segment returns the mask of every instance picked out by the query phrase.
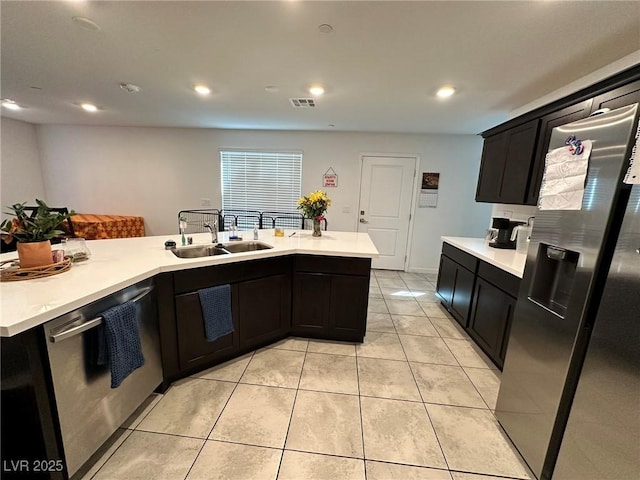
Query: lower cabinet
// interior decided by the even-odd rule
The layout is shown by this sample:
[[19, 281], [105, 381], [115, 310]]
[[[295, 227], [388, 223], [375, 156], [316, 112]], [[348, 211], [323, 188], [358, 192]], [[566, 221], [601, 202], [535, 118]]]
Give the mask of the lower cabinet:
[[437, 292], [441, 299], [443, 304], [452, 315], [463, 327], [467, 328], [475, 278], [478, 262], [477, 258], [445, 243], [443, 249], [438, 276], [437, 288]]
[[[308, 255], [291, 256], [232, 263], [161, 274], [157, 280], [164, 380], [163, 388], [180, 378], [291, 335], [359, 342], [365, 338], [371, 260], [367, 258], [331, 257]], [[230, 284], [234, 331], [212, 342], [206, 341], [203, 316], [198, 293], [199, 289]]]
[[437, 292], [448, 311], [465, 329], [469, 335], [473, 339], [498, 367], [502, 368], [504, 362], [515, 305], [521, 280], [517, 277], [444, 242], [438, 276]]
[[467, 332], [501, 369], [503, 365], [515, 306], [516, 299], [483, 279], [477, 278], [473, 299], [473, 305]]
[[205, 336], [204, 322], [198, 293], [194, 292], [185, 294], [177, 295], [175, 299], [176, 319], [176, 324], [180, 369], [185, 370], [202, 364], [209, 363], [223, 357], [231, 355], [237, 351], [239, 346], [238, 309], [237, 310], [238, 285], [233, 285], [232, 290], [232, 305], [234, 332], [219, 338], [212, 342], [208, 342]]
[[292, 334], [296, 335], [347, 341], [361, 342], [365, 336], [370, 272], [370, 259], [364, 259], [333, 257], [323, 257], [311, 258], [303, 256], [296, 260], [294, 273]]

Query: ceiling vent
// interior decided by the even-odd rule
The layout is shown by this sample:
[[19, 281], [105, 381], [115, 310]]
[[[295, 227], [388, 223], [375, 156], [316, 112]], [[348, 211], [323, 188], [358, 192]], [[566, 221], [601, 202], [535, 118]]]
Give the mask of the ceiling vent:
[[291, 98], [290, 100], [292, 104], [295, 108], [311, 108], [316, 106], [315, 104], [315, 100], [312, 98]]

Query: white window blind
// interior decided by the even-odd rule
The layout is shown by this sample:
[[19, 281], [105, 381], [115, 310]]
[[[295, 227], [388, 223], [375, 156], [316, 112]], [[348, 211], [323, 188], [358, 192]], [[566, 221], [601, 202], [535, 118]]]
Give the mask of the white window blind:
[[296, 212], [297, 202], [301, 195], [302, 152], [268, 152], [221, 150], [220, 155], [221, 160], [222, 206], [223, 210], [246, 210]]

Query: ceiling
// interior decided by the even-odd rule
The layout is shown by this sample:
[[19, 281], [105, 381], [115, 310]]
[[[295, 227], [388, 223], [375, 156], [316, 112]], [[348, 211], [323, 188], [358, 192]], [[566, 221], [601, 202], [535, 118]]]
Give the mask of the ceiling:
[[[435, 133], [477, 133], [504, 121], [511, 111], [640, 49], [640, 2], [634, 1], [473, 1], [413, 2], [391, 1], [193, 1], [1, 1], [1, 95], [25, 107], [16, 112], [3, 109], [4, 116], [38, 124], [62, 124], [260, 129]], [[310, 96], [307, 90], [312, 84], [322, 84], [327, 92], [316, 100], [316, 108], [293, 109], [289, 98]], [[454, 84], [458, 93], [446, 101], [435, 98], [435, 92], [442, 84]], [[92, 19], [101, 29], [91, 30], [71, 20], [77, 16]], [[193, 91], [194, 84], [210, 85], [213, 94], [203, 98]], [[101, 110], [90, 115], [78, 107], [81, 102], [95, 103]], [[123, 82], [141, 86], [140, 93], [127, 93], [118, 86]], [[330, 23], [334, 31], [323, 34], [317, 26]]]

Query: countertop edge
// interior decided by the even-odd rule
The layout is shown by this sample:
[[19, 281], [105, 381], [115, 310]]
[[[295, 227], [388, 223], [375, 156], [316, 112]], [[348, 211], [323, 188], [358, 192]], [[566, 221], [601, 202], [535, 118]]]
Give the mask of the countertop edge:
[[523, 275], [526, 258], [526, 254], [518, 253], [514, 250], [500, 250], [489, 247], [486, 241], [480, 238], [456, 237], [442, 236], [441, 240], [474, 256], [479, 259], [521, 279]]
[[280, 257], [289, 255], [302, 254], [322, 256], [346, 256], [356, 258], [375, 258], [379, 256], [377, 252], [367, 249], [363, 251], [333, 250], [318, 250], [307, 248], [280, 246], [274, 249], [240, 253], [227, 256], [208, 257], [193, 259], [173, 259], [164, 261], [160, 257], [156, 264], [150, 268], [142, 268], [131, 276], [104, 287], [100, 287], [88, 294], [63, 304], [55, 306], [18, 321], [9, 325], [0, 325], [0, 337], [11, 337], [43, 324], [51, 320], [136, 283], [162, 273], [168, 273], [177, 271], [263, 259]]

